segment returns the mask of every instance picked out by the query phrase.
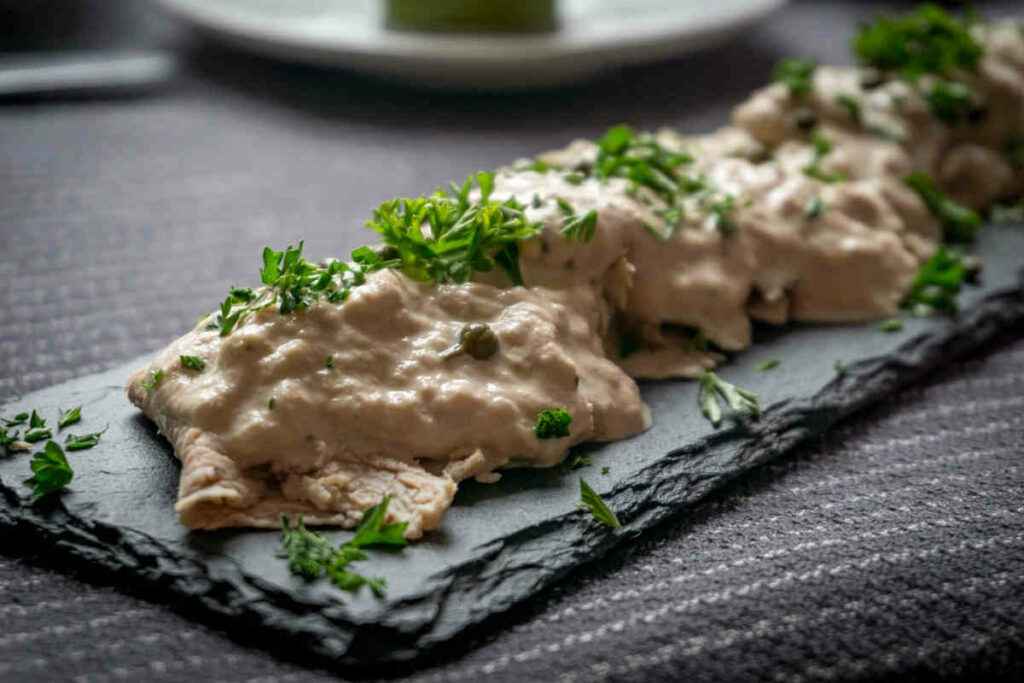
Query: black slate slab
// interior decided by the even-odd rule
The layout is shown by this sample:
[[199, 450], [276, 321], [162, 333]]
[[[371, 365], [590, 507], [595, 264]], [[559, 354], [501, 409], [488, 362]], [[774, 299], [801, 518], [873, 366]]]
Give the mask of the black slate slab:
[[[723, 377], [759, 392], [768, 407], [760, 422], [711, 428], [696, 409], [696, 386], [689, 382], [651, 382], [642, 389], [656, 419], [653, 429], [630, 440], [586, 448], [594, 464], [579, 470], [511, 471], [496, 485], [465, 484], [441, 530], [397, 555], [375, 554], [364, 570], [388, 578], [387, 599], [342, 593], [326, 582], [308, 583], [289, 575], [284, 563], [275, 557], [279, 534], [269, 531], [189, 532], [178, 524], [173, 512], [179, 468], [168, 446], [124, 398], [123, 380], [142, 360], [25, 396], [0, 410], [6, 416], [34, 406], [52, 420], [59, 408], [82, 404], [85, 420], [68, 431], [95, 431], [110, 425], [99, 447], [68, 455], [77, 474], [69, 492], [53, 502], [30, 506], [22, 480], [29, 475], [29, 455], [0, 457], [0, 521], [6, 545], [27, 553], [44, 550], [70, 565], [104, 573], [114, 582], [246, 633], [247, 637], [279, 642], [294, 652], [351, 667], [411, 661], [509, 609], [578, 566], [601, 557], [608, 549], [677, 514], [742, 472], [781, 455], [866, 404], [881, 401], [895, 389], [1024, 320], [1024, 227], [995, 225], [986, 230], [976, 249], [986, 262], [984, 284], [964, 292], [962, 313], [955, 318], [907, 319], [903, 331], [887, 335], [874, 326], [791, 326], [783, 330], [758, 330], [758, 344], [721, 371]], [[615, 508], [625, 528], [611, 533], [576, 508], [581, 475]], [[782, 360], [777, 370], [758, 373], [756, 365], [769, 357]], [[836, 360], [848, 368], [837, 376]], [[329, 534], [341, 541], [346, 532]]]

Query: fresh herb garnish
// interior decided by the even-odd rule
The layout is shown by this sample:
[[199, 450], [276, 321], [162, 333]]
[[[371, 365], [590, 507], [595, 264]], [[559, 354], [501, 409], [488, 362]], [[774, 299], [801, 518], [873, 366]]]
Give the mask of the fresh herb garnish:
[[709, 204], [709, 209], [714, 225], [719, 232], [727, 236], [735, 233], [737, 226], [733, 217], [735, 206], [735, 197], [730, 194], [725, 194]]
[[928, 174], [918, 171], [907, 176], [903, 181], [917, 193], [931, 212], [940, 222], [944, 231], [944, 236], [947, 241], [962, 242], [972, 242], [982, 225], [982, 219], [978, 213], [954, 201], [941, 192]]
[[592, 515], [596, 520], [605, 525], [612, 528], [621, 528], [621, 524], [615, 513], [611, 510], [603, 500], [589, 485], [586, 481], [580, 478], [580, 506], [589, 510]]
[[847, 366], [844, 361], [840, 360], [835, 360], [833, 366], [834, 370], [837, 375], [841, 377], [846, 375], [848, 370]]
[[354, 562], [367, 559], [364, 548], [375, 547], [401, 548], [407, 544], [404, 534], [407, 526], [406, 522], [385, 524], [390, 496], [385, 496], [380, 503], [366, 511], [352, 539], [335, 549], [324, 536], [305, 528], [301, 516], [293, 527], [286, 515], [282, 517], [282, 546], [279, 556], [287, 558], [289, 570], [294, 574], [312, 580], [325, 576], [341, 589], [353, 592], [366, 584], [379, 598], [383, 595], [386, 585], [384, 579], [367, 577], [351, 570], [348, 566]]
[[18, 425], [23, 424], [29, 419], [29, 413], [23, 412], [16, 415], [11, 419], [5, 420], [4, 421], [7, 426], [14, 426]]
[[30, 416], [29, 421], [29, 428], [32, 429], [42, 428], [46, 427], [46, 420], [39, 415], [37, 411], [33, 409]]
[[811, 140], [813, 151], [812, 161], [802, 169], [804, 174], [825, 183], [833, 183], [845, 180], [847, 176], [837, 172], [831, 173], [824, 171], [821, 167], [822, 160], [832, 151], [833, 147], [831, 140], [821, 133], [817, 131], [811, 135]]
[[862, 121], [862, 110], [861, 103], [854, 97], [848, 94], [841, 94], [836, 97], [836, 102], [846, 110], [849, 117], [853, 123], [860, 125]]
[[903, 303], [904, 307], [909, 308], [917, 314], [928, 314], [934, 311], [949, 313], [955, 313], [958, 309], [957, 297], [968, 273], [960, 254], [943, 246], [939, 246], [938, 250], [920, 267], [913, 283]]
[[58, 421], [58, 429], [61, 430], [66, 427], [81, 421], [81, 410], [82, 406], [78, 406], [66, 411], [61, 411]]
[[36, 410], [32, 409], [29, 419], [29, 427], [23, 436], [23, 440], [28, 443], [35, 443], [52, 437], [52, 430], [46, 426], [46, 420], [41, 417]]
[[541, 230], [541, 223], [527, 221], [523, 206], [513, 198], [501, 202], [490, 199], [494, 184], [494, 174], [478, 173], [475, 178], [480, 195], [478, 200], [470, 201], [474, 178], [468, 178], [461, 187], [453, 185], [450, 191], [440, 190], [429, 197], [390, 200], [380, 205], [366, 226], [382, 235], [385, 243], [396, 250], [396, 267], [413, 280], [460, 283], [467, 282], [474, 272], [487, 272], [499, 265], [514, 284], [523, 285], [518, 263], [518, 242], [535, 236]]
[[974, 70], [983, 54], [982, 46], [971, 36], [968, 24], [949, 14], [934, 4], [925, 4], [912, 13], [896, 17], [883, 17], [861, 28], [853, 42], [854, 52], [862, 63], [887, 71], [898, 71], [903, 77], [913, 80], [925, 74], [948, 75], [957, 70]]
[[705, 370], [699, 378], [699, 387], [698, 400], [702, 413], [716, 428], [720, 423], [724, 414], [719, 400], [724, 399], [729, 408], [736, 413], [746, 413], [756, 418], [760, 416], [760, 403], [757, 394], [736, 386], [720, 378], [713, 371]]
[[69, 451], [77, 451], [92, 448], [98, 444], [103, 432], [87, 434], [80, 435], [68, 434], [65, 441], [65, 449]]
[[816, 196], [807, 203], [804, 214], [808, 220], [815, 220], [823, 214], [826, 208], [825, 203], [820, 196]]
[[578, 215], [570, 203], [559, 196], [556, 201], [563, 216], [563, 223], [560, 233], [568, 239], [583, 243], [591, 241], [595, 235], [598, 216], [595, 208], [582, 215]]
[[202, 357], [187, 355], [180, 355], [180, 362], [183, 367], [187, 369], [199, 372], [203, 371], [206, 366], [206, 362]]
[[534, 433], [538, 439], [549, 439], [566, 437], [570, 435], [570, 425], [572, 421], [571, 415], [564, 408], [553, 408], [540, 411], [537, 416], [534, 428]]
[[813, 87], [813, 75], [817, 65], [812, 60], [789, 58], [781, 61], [776, 65], [773, 74], [774, 80], [783, 84], [788, 88], [791, 95], [795, 97], [801, 97], [810, 93]]
[[142, 382], [142, 386], [148, 391], [152, 391], [156, 389], [164, 379], [165, 375], [164, 371], [161, 369], [156, 369], [158, 370], [151, 371], [148, 378]]
[[886, 333], [893, 333], [901, 331], [903, 329], [904, 325], [902, 320], [897, 318], [893, 318], [884, 321], [879, 324], [879, 330]]
[[592, 465], [592, 460], [590, 456], [579, 453], [573, 453], [565, 462], [565, 467], [569, 470], [573, 470]]
[[924, 95], [926, 101], [933, 115], [940, 120], [951, 125], [956, 125], [971, 118], [975, 112], [980, 111], [975, 102], [974, 93], [966, 86], [955, 81], [937, 80]]
[[268, 409], [270, 410], [274, 410], [276, 402], [275, 398], [273, 397], [272, 397], [268, 399]]
[[335, 360], [333, 355], [328, 355], [325, 359], [325, 368], [329, 369], [333, 369], [335, 366]]
[[49, 494], [64, 488], [72, 481], [74, 473], [59, 445], [53, 441], [48, 441], [43, 450], [38, 452], [34, 455], [30, 465], [34, 476], [25, 482], [33, 487], [33, 501], [37, 500]]
[[610, 472], [610, 468], [607, 466], [605, 466], [601, 468], [601, 474], [604, 475], [608, 475]]
[[761, 362], [756, 365], [756, 370], [760, 372], [764, 372], [769, 371], [778, 367], [782, 362], [778, 359], [768, 359]]

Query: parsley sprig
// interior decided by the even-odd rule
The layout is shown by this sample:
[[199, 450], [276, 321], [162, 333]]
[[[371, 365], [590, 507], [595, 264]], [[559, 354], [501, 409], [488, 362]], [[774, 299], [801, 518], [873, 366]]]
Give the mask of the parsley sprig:
[[972, 242], [983, 223], [979, 213], [952, 200], [939, 190], [932, 178], [926, 173], [918, 171], [907, 176], [903, 181], [917, 193], [931, 212], [939, 221], [943, 228], [945, 241]]
[[[535, 235], [541, 230], [541, 224], [527, 220], [523, 205], [513, 198], [502, 201], [491, 200], [495, 179], [492, 173], [479, 173], [468, 178], [461, 186], [453, 185], [447, 190], [441, 189], [429, 197], [394, 199], [381, 204], [366, 225], [381, 235], [385, 244], [393, 249], [393, 257], [387, 262], [374, 259], [369, 250], [356, 250], [373, 267], [395, 267], [414, 280], [442, 283], [462, 283], [468, 281], [474, 272], [488, 272], [499, 266], [514, 284], [523, 285], [518, 259], [518, 243]], [[471, 200], [474, 182], [479, 191], [479, 199]]]
[[366, 584], [378, 598], [384, 594], [387, 585], [383, 578], [365, 576], [350, 569], [351, 563], [369, 558], [363, 550], [372, 547], [403, 548], [407, 543], [404, 534], [407, 526], [406, 522], [385, 524], [390, 497], [385, 495], [381, 502], [366, 511], [352, 539], [336, 548], [323, 536], [306, 528], [300, 516], [293, 527], [287, 516], [282, 516], [282, 543], [279, 556], [287, 559], [290, 571], [311, 581], [325, 576], [344, 591], [354, 592]]
[[781, 61], [775, 66], [773, 74], [774, 80], [786, 86], [793, 97], [802, 97], [810, 93], [813, 87], [813, 75], [817, 65], [814, 61], [803, 59], [789, 58]]
[[846, 180], [846, 176], [838, 172], [828, 173], [821, 168], [821, 163], [825, 157], [832, 151], [833, 147], [832, 141], [819, 131], [815, 131], [811, 137], [811, 141], [813, 154], [811, 160], [802, 170], [804, 174], [810, 177], [826, 183], [833, 183]]
[[72, 481], [74, 473], [65, 456], [63, 451], [57, 443], [51, 440], [47, 442], [43, 450], [38, 452], [34, 455], [30, 465], [34, 476], [25, 482], [33, 487], [33, 501], [36, 501], [52, 493], [63, 489]]
[[723, 411], [720, 401], [724, 399], [728, 407], [735, 413], [745, 413], [758, 418], [761, 412], [759, 398], [755, 393], [737, 386], [722, 379], [713, 371], [707, 370], [702, 373], [699, 379], [698, 401], [702, 412], [707, 419], [717, 428], [723, 418]]
[[920, 315], [926, 315], [934, 311], [949, 313], [956, 313], [958, 309], [957, 297], [968, 274], [968, 270], [964, 263], [963, 258], [957, 251], [940, 246], [933, 256], [922, 264], [902, 305]]
[[596, 210], [592, 209], [582, 215], [577, 214], [571, 204], [563, 198], [557, 197], [556, 202], [563, 216], [563, 223], [560, 233], [568, 239], [583, 243], [591, 241], [595, 235], [598, 216]]
[[544, 409], [538, 413], [534, 429], [535, 436], [539, 439], [549, 439], [566, 437], [570, 435], [570, 427], [572, 420], [570, 413], [563, 408]]

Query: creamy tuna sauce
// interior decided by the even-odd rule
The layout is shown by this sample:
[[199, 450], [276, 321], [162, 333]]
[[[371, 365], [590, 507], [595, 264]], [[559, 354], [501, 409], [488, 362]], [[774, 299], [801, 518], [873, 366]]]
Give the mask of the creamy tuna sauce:
[[[677, 171], [689, 179], [686, 191], [671, 200], [623, 177], [599, 177], [599, 144], [583, 141], [496, 172], [492, 200], [514, 197], [540, 230], [517, 246], [523, 286], [514, 286], [501, 269], [475, 274], [469, 283], [418, 282], [396, 268], [374, 270], [341, 302], [321, 300], [287, 315], [272, 306], [257, 310], [224, 336], [210, 318], [163, 350], [129, 381], [129, 398], [156, 422], [183, 464], [177, 513], [188, 527], [277, 526], [282, 514], [302, 515], [307, 523], [355, 526], [363, 511], [390, 495], [389, 519], [408, 522], [409, 539], [439, 526], [461, 480], [497, 481], [500, 467], [556, 465], [577, 442], [622, 439], [650, 427], [650, 417], [633, 378], [695, 377], [751, 344], [751, 321], [866, 321], [896, 314], [918, 271], [943, 241], [942, 222], [904, 178], [923, 171], [953, 200], [977, 210], [1024, 191], [1024, 173], [1004, 151], [1007, 143], [1024, 132], [1024, 33], [1008, 23], [971, 27], [984, 51], [974, 70], [956, 75], [984, 105], [983, 117], [966, 125], [939, 120], [928, 98], [929, 75], [916, 82], [862, 68], [816, 67], [803, 94], [780, 82], [762, 89], [735, 109], [731, 126], [701, 137], [662, 131], [652, 137], [661, 150], [690, 157]], [[461, 330], [472, 324], [486, 324], [497, 348], [480, 358], [458, 347]], [[572, 416], [567, 436], [538, 437], [537, 415], [556, 407]], [[567, 206], [577, 216], [596, 213], [592, 239], [566, 238]], [[182, 366], [182, 354], [204, 360], [201, 372]]]

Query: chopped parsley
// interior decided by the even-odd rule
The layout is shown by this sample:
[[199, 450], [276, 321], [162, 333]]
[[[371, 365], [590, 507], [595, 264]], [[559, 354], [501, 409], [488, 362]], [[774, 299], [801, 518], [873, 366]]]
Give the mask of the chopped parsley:
[[699, 382], [698, 400], [702, 413], [716, 428], [720, 423], [724, 414], [720, 401], [724, 399], [728, 407], [735, 413], [746, 413], [756, 418], [760, 416], [760, 403], [757, 394], [736, 386], [720, 378], [713, 371], [707, 370], [700, 375]]
[[353, 538], [336, 548], [323, 536], [306, 528], [300, 516], [293, 527], [287, 516], [282, 516], [282, 536], [280, 556], [287, 559], [290, 572], [311, 581], [325, 576], [338, 587], [346, 591], [353, 592], [365, 585], [379, 598], [384, 594], [386, 583], [383, 578], [368, 577], [351, 570], [350, 565], [354, 562], [368, 559], [364, 549], [372, 547], [402, 548], [407, 544], [404, 534], [407, 526], [406, 522], [385, 524], [390, 496], [384, 496], [381, 503], [366, 510]]
[[599, 495], [581, 477], [580, 482], [580, 493], [581, 497], [580, 502], [581, 507], [588, 509], [594, 518], [601, 523], [612, 528], [621, 528], [621, 524], [615, 513], [611, 510]]
[[[440, 190], [428, 197], [389, 200], [380, 205], [366, 225], [381, 235], [386, 245], [394, 249], [395, 258], [386, 265], [397, 268], [414, 280], [442, 283], [462, 283], [468, 281], [474, 272], [486, 272], [500, 266], [514, 285], [523, 285], [518, 259], [518, 242], [536, 235], [541, 229], [541, 223], [527, 221], [522, 205], [513, 198], [501, 202], [490, 199], [494, 185], [494, 176], [490, 173], [479, 173], [474, 177], [481, 197], [475, 201], [470, 200], [474, 179], [470, 177], [460, 186], [453, 185], [449, 191]], [[352, 257], [368, 256], [363, 250], [357, 250]], [[374, 269], [386, 264], [372, 263]]]
[[158, 387], [165, 377], [165, 372], [161, 369], [156, 369], [158, 370], [151, 371], [148, 378], [142, 382], [142, 386], [148, 391], [153, 391]]
[[963, 206], [948, 197], [940, 191], [928, 174], [918, 171], [907, 176], [903, 181], [917, 193], [928, 208], [942, 225], [945, 240], [955, 242], [972, 242], [983, 223], [980, 215], [971, 209]]
[[821, 133], [817, 131], [811, 135], [811, 139], [813, 154], [811, 162], [802, 169], [804, 174], [825, 183], [833, 183], [845, 180], [846, 176], [841, 173], [831, 173], [824, 171], [821, 167], [822, 160], [832, 151], [833, 147], [831, 140]]
[[180, 355], [180, 362], [183, 368], [199, 372], [203, 371], [206, 366], [206, 362], [202, 357], [187, 355]]
[[29, 428], [32, 429], [42, 428], [46, 427], [46, 420], [39, 415], [37, 411], [34, 408], [31, 412], [29, 419]]
[[879, 324], [879, 330], [886, 333], [893, 333], [901, 331], [904, 326], [903, 321], [897, 318], [893, 318], [884, 321]]
[[954, 81], [938, 80], [925, 92], [924, 97], [933, 115], [945, 123], [952, 125], [956, 125], [973, 118], [982, 110], [975, 104], [975, 97], [971, 89], [964, 85]]
[[87, 434], [80, 435], [68, 434], [65, 441], [65, 449], [69, 451], [77, 451], [91, 448], [98, 445], [103, 432]]
[[325, 368], [330, 369], [334, 369], [335, 365], [334, 355], [328, 355], [325, 359]]
[[592, 460], [590, 456], [580, 453], [574, 453], [565, 461], [565, 465], [568, 470], [573, 470], [592, 465]]
[[957, 70], [974, 71], [983, 53], [982, 47], [970, 34], [968, 24], [933, 4], [925, 4], [912, 13], [895, 17], [883, 17], [861, 28], [853, 41], [853, 50], [862, 63], [882, 70], [899, 72], [904, 78], [914, 80], [925, 74], [947, 75]]
[[834, 370], [837, 376], [842, 377], [846, 375], [848, 370], [847, 366], [845, 362], [841, 360], [835, 360], [833, 366]]
[[605, 466], [601, 468], [601, 474], [604, 475], [608, 475], [610, 472], [610, 468], [607, 466]]
[[962, 255], [941, 245], [933, 256], [922, 264], [903, 303], [904, 307], [909, 308], [919, 315], [939, 311], [946, 313], [955, 313], [958, 309], [957, 297], [968, 274]]
[[760, 372], [764, 372], [772, 370], [778, 367], [782, 362], [778, 359], [768, 359], [761, 362], [756, 365], [756, 370]]
[[730, 194], [726, 194], [709, 204], [709, 210], [714, 225], [719, 232], [727, 236], [735, 233], [737, 226], [734, 219], [735, 197]]
[[559, 208], [563, 215], [563, 224], [560, 232], [567, 239], [582, 243], [591, 241], [595, 235], [598, 217], [596, 209], [592, 209], [581, 216], [577, 214], [571, 204], [560, 196], [556, 201]]
[[66, 411], [62, 411], [58, 419], [58, 429], [61, 430], [66, 427], [81, 421], [81, 410], [82, 406], [78, 406]]
[[34, 455], [30, 465], [34, 476], [25, 482], [33, 487], [33, 500], [35, 501], [64, 488], [72, 481], [74, 473], [67, 460], [63, 451], [55, 441], [48, 441], [43, 450], [38, 452]]
[[268, 399], [268, 410], [274, 410], [276, 402], [275, 398], [273, 397], [272, 397]]
[[29, 419], [29, 413], [25, 412], [17, 414], [11, 419], [3, 420], [7, 426], [14, 426], [18, 425], [23, 424]]
[[816, 196], [807, 203], [804, 212], [805, 217], [809, 220], [814, 220], [821, 216], [824, 212], [826, 207], [825, 203], [820, 196]]
[[35, 443], [52, 437], [52, 430], [46, 426], [46, 420], [41, 417], [36, 410], [32, 409], [29, 421], [29, 425], [23, 437], [24, 442], [31, 443]]
[[538, 439], [549, 439], [566, 437], [570, 435], [570, 425], [572, 421], [572, 416], [563, 408], [544, 409], [538, 413], [534, 429], [534, 433]]
[[853, 123], [860, 125], [862, 121], [862, 110], [861, 103], [853, 96], [846, 94], [841, 94], [836, 97], [836, 102], [845, 109], [849, 117]]
[[810, 93], [813, 88], [813, 75], [817, 65], [812, 60], [789, 58], [781, 61], [775, 66], [773, 74], [774, 80], [786, 86], [793, 97], [802, 97]]

